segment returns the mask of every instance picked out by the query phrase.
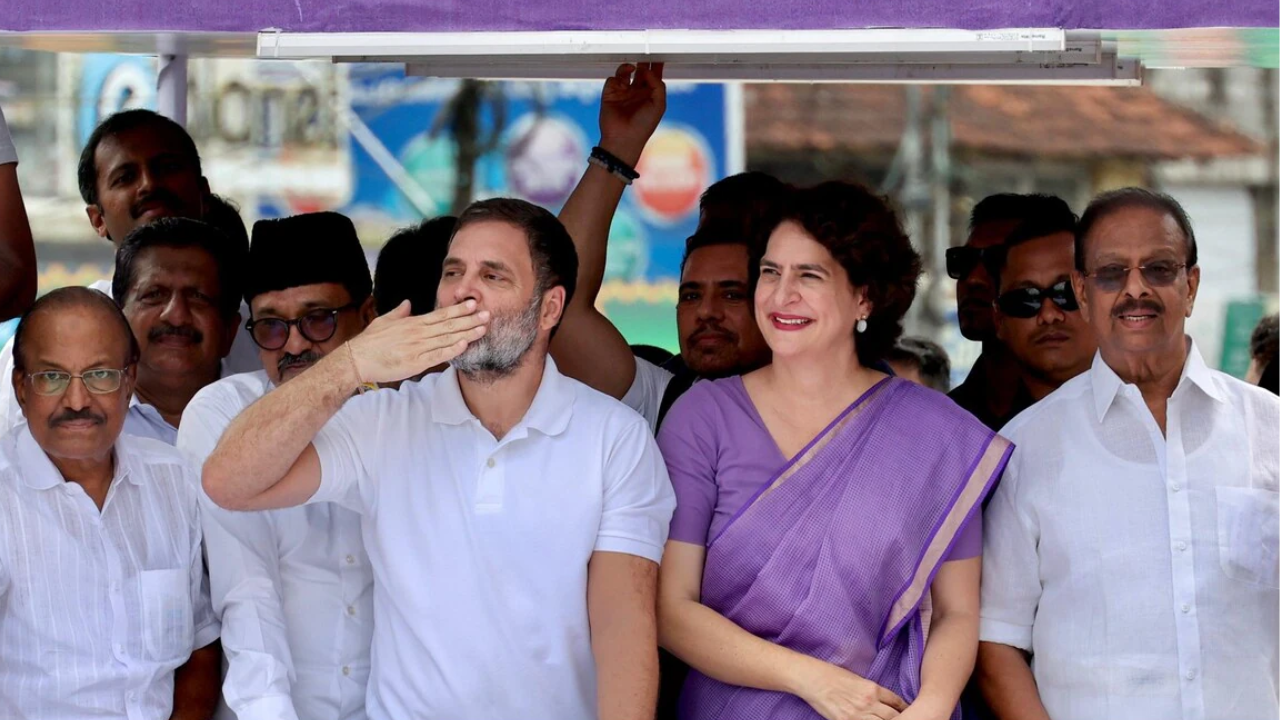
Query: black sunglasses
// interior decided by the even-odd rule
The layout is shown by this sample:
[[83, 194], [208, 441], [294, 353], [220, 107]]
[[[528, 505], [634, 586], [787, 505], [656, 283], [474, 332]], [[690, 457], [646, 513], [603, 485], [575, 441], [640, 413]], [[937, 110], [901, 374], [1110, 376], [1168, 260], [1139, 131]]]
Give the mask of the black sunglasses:
[[999, 296], [996, 301], [996, 305], [1003, 314], [1010, 317], [1024, 319], [1035, 317], [1041, 310], [1045, 300], [1049, 300], [1056, 304], [1061, 311], [1077, 311], [1079, 306], [1072, 287], [1068, 280], [1063, 280], [1047, 288], [1027, 287], [1009, 291]]
[[339, 313], [359, 308], [362, 303], [352, 303], [343, 307], [330, 309], [326, 308], [313, 310], [293, 320], [287, 320], [279, 318], [265, 318], [248, 321], [245, 326], [255, 343], [263, 350], [273, 351], [281, 349], [288, 343], [291, 327], [296, 325], [304, 338], [314, 343], [327, 342], [336, 332], [337, 322], [336, 317]]
[[990, 269], [991, 265], [996, 261], [1004, 247], [998, 245], [985, 248], [961, 247], [948, 248], [945, 253], [946, 269], [949, 277], [956, 280], [962, 279], [970, 274], [980, 263], [985, 265]]

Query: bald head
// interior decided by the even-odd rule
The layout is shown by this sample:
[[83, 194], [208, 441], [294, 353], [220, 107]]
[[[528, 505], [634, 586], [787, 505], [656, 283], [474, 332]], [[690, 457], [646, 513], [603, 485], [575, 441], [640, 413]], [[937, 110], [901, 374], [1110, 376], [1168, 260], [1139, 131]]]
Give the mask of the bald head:
[[13, 354], [15, 371], [24, 371], [31, 359], [30, 354], [33, 346], [39, 342], [41, 322], [43, 318], [74, 311], [91, 313], [101, 318], [101, 333], [112, 336], [112, 340], [119, 344], [127, 365], [136, 363], [139, 354], [138, 345], [127, 321], [119, 308], [111, 298], [99, 291], [84, 287], [65, 287], [53, 291], [39, 298], [22, 317], [15, 332]]

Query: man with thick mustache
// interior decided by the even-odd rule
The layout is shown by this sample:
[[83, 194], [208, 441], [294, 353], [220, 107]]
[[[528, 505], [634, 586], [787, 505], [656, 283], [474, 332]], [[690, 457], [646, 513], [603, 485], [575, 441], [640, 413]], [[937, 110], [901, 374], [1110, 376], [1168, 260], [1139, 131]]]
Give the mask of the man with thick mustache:
[[202, 222], [178, 218], [165, 218], [131, 231], [117, 252], [112, 294], [127, 318], [141, 348], [135, 392], [125, 424], [125, 433], [155, 438], [173, 446], [184, 411], [198, 391], [222, 377], [224, 361], [239, 328], [245, 254], [220, 231]]
[[[231, 512], [207, 503], [203, 518], [214, 609], [221, 620], [228, 668], [223, 685], [227, 720], [364, 720], [372, 630], [372, 572], [361, 535], [359, 514], [337, 505], [323, 504], [261, 512]], [[235, 375], [204, 388], [188, 405], [178, 435], [177, 446], [200, 467], [234, 418], [256, 400], [297, 377], [308, 367], [358, 335], [375, 316], [368, 262], [349, 218], [326, 211], [256, 223], [249, 255], [245, 297], [254, 316], [249, 324], [265, 370]]]
[[30, 720], [77, 718], [208, 720], [217, 704], [219, 672], [218, 623], [212, 611], [202, 557], [196, 472], [175, 449], [154, 440], [124, 435], [139, 349], [128, 323], [110, 297], [85, 287], [59, 288], [35, 302], [17, 329], [17, 368], [10, 379], [26, 419], [0, 440], [0, 675], [0, 717]]
[[1208, 367], [1185, 329], [1201, 282], [1194, 232], [1182, 207], [1167, 195], [1131, 188], [1102, 194], [1089, 205], [1076, 230], [1073, 289], [1100, 348], [1092, 366], [1008, 424], [1001, 432], [1018, 446], [985, 515], [979, 681], [998, 718], [1077, 720], [1104, 718], [1175, 718], [1209, 720], [1276, 717], [1278, 710], [1276, 678], [1280, 671], [1277, 511], [1280, 440], [1280, 398]]

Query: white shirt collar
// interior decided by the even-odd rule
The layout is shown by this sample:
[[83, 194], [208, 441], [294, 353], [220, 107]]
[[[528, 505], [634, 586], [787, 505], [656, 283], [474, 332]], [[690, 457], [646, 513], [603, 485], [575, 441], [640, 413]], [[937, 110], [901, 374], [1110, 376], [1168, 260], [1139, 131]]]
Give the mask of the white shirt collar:
[[[18, 433], [16, 449], [20, 472], [24, 482], [27, 486], [37, 490], [48, 490], [63, 484], [67, 481], [56, 468], [47, 454], [38, 444], [31, 433], [29, 425], [24, 423]], [[114, 447], [116, 461], [112, 486], [120, 480], [127, 480], [136, 485], [141, 485], [140, 473], [130, 473], [129, 468], [127, 444], [122, 435], [117, 441]]]
[[[533, 401], [524, 417], [506, 436], [512, 438], [527, 434], [528, 429], [534, 429], [548, 436], [558, 435], [567, 429], [575, 395], [569, 380], [559, 373], [553, 359], [547, 355], [543, 375]], [[433, 419], [443, 424], [460, 425], [469, 422], [480, 423], [467, 406], [462, 396], [456, 369], [450, 365], [436, 382], [436, 391], [431, 399]], [[527, 432], [517, 433], [521, 428]]]
[[[1102, 422], [1123, 387], [1127, 385], [1103, 359], [1099, 350], [1095, 357], [1089, 372], [1093, 395], [1095, 413], [1098, 421]], [[1225, 403], [1226, 399], [1193, 340], [1188, 337], [1188, 355], [1175, 394], [1189, 382], [1215, 401]]]

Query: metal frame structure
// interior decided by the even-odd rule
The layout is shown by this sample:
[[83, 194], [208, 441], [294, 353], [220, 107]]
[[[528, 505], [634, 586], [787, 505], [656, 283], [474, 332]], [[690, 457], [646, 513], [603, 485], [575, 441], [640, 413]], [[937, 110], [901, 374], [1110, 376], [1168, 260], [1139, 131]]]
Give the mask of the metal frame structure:
[[404, 64], [409, 75], [491, 79], [595, 79], [609, 75], [620, 62], [666, 62], [668, 79], [692, 81], [749, 81], [955, 84], [959, 83], [1132, 85], [1141, 84], [1141, 63], [1135, 58], [1120, 58], [1113, 43], [1104, 43], [1099, 32], [1034, 28], [975, 31], [944, 29], [877, 29], [781, 31], [735, 30], [717, 31], [683, 30], [475, 33], [288, 33], [270, 29], [258, 35], [257, 57], [285, 59], [326, 58], [336, 62], [384, 62]]

